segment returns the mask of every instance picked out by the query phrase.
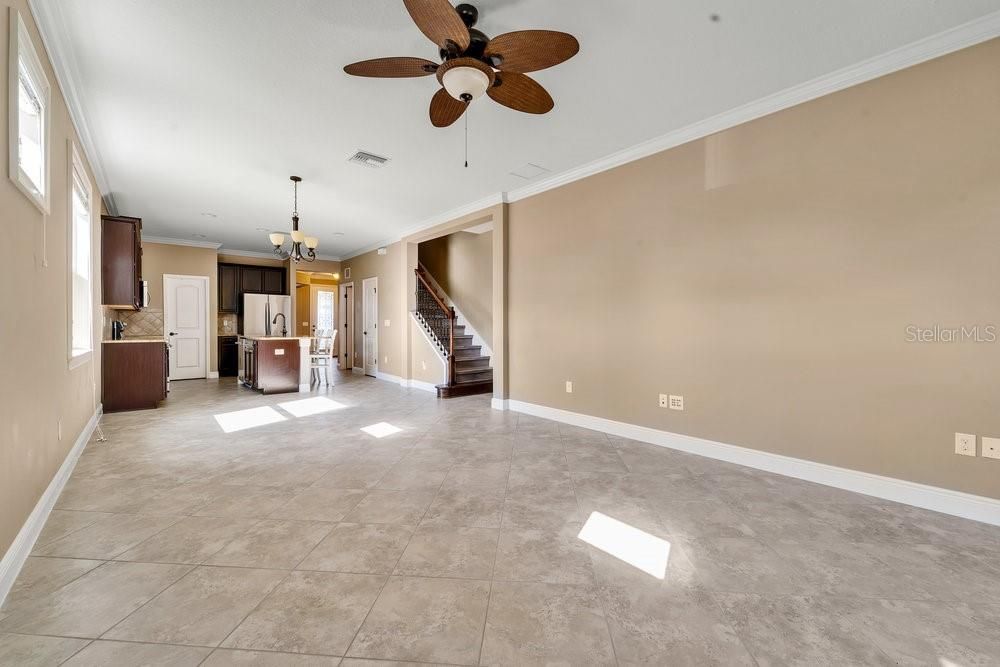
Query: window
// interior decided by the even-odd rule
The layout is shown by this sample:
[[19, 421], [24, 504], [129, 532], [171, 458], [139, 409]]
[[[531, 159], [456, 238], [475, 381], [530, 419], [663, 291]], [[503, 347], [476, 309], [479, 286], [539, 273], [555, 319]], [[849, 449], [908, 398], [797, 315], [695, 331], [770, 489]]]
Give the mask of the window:
[[92, 251], [91, 192], [89, 178], [75, 146], [70, 146], [71, 159], [70, 178], [71, 183], [69, 265], [70, 282], [69, 289], [70, 313], [70, 364], [83, 363], [92, 350], [92, 315], [93, 311], [92, 268]]
[[334, 330], [334, 292], [327, 290], [321, 290], [316, 292], [316, 319], [315, 326], [317, 331], [325, 331], [327, 336], [332, 335]]
[[24, 23], [19, 13], [11, 8], [10, 35], [11, 48], [10, 55], [9, 98], [10, 150], [9, 174], [11, 179], [26, 196], [44, 213], [49, 213], [49, 112], [50, 86]]

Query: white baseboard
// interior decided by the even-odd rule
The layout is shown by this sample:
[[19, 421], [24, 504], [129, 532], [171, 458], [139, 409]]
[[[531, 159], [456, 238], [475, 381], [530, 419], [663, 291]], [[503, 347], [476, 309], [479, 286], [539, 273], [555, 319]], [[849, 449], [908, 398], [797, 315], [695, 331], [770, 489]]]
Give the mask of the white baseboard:
[[219, 372], [217, 371], [209, 371], [207, 375], [207, 379], [219, 379]]
[[515, 400], [508, 400], [510, 410], [694, 454], [880, 498], [1000, 526], [1000, 500], [844, 468], [669, 432]]
[[299, 390], [297, 390], [301, 393], [307, 393], [311, 391], [311, 385], [309, 384], [299, 384]]
[[379, 371], [376, 371], [376, 379], [392, 382], [398, 384], [403, 384], [405, 387], [405, 382], [401, 377]]
[[491, 407], [496, 410], [505, 411], [509, 409], [508, 405], [509, 401], [507, 399], [491, 398]]
[[93, 415], [87, 423], [56, 473], [0, 562], [0, 607], [14, 583], [31, 551], [54, 505], [68, 480], [78, 460], [100, 420], [103, 410], [100, 404]]
[[437, 389], [435, 384], [413, 379], [403, 380], [402, 383], [410, 388], [417, 389], [436, 394]]

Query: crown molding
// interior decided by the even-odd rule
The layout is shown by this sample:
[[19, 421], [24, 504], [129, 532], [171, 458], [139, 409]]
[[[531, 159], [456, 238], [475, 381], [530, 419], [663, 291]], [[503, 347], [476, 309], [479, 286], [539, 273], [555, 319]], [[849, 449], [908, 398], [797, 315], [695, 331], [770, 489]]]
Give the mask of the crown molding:
[[609, 155], [592, 162], [509, 192], [508, 201], [515, 202], [716, 133], [809, 101], [886, 75], [983, 42], [1000, 36], [1000, 10], [891, 51], [805, 82]]
[[425, 219], [417, 224], [390, 238], [384, 239], [376, 243], [365, 246], [344, 254], [346, 259], [351, 259], [382, 247], [396, 243], [407, 237], [437, 226], [500, 204], [507, 203], [507, 192], [500, 192], [462, 206], [444, 212]]
[[57, 0], [28, 0], [28, 4], [67, 106], [73, 124], [108, 211], [112, 215], [118, 215], [118, 208], [93, 133], [87, 120], [85, 95], [77, 84], [81, 80], [60, 4]]
[[144, 242], [169, 245], [184, 246], [217, 250], [222, 246], [222, 242], [204, 241], [200, 241], [143, 235], [142, 239]]
[[223, 255], [245, 257], [249, 257], [263, 259], [269, 259], [277, 261], [285, 261], [273, 253], [268, 253], [256, 251], [252, 251], [220, 247], [218, 253]]

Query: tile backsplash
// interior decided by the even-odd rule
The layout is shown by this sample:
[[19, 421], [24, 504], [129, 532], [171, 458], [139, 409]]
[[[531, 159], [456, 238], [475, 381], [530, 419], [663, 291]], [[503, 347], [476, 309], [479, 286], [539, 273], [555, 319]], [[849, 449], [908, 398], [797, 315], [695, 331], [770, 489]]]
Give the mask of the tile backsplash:
[[140, 311], [115, 311], [116, 317], [127, 324], [124, 334], [125, 338], [136, 337], [164, 336], [164, 313], [162, 309], [152, 308], [146, 308]]
[[218, 316], [218, 335], [236, 335], [238, 331], [237, 316], [234, 314], [224, 314], [220, 313]]

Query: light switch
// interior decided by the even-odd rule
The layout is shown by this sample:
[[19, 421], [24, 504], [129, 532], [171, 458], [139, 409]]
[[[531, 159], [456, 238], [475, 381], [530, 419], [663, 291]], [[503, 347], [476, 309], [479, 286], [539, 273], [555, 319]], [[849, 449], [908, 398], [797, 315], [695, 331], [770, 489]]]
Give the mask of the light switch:
[[565, 384], [566, 393], [573, 393], [573, 385], [572, 381], [566, 381]]
[[391, 320], [388, 319], [384, 320], [384, 326], [387, 328], [391, 327], [390, 326], [390, 321]]
[[673, 410], [684, 411], [684, 396], [669, 395], [669, 408]]

